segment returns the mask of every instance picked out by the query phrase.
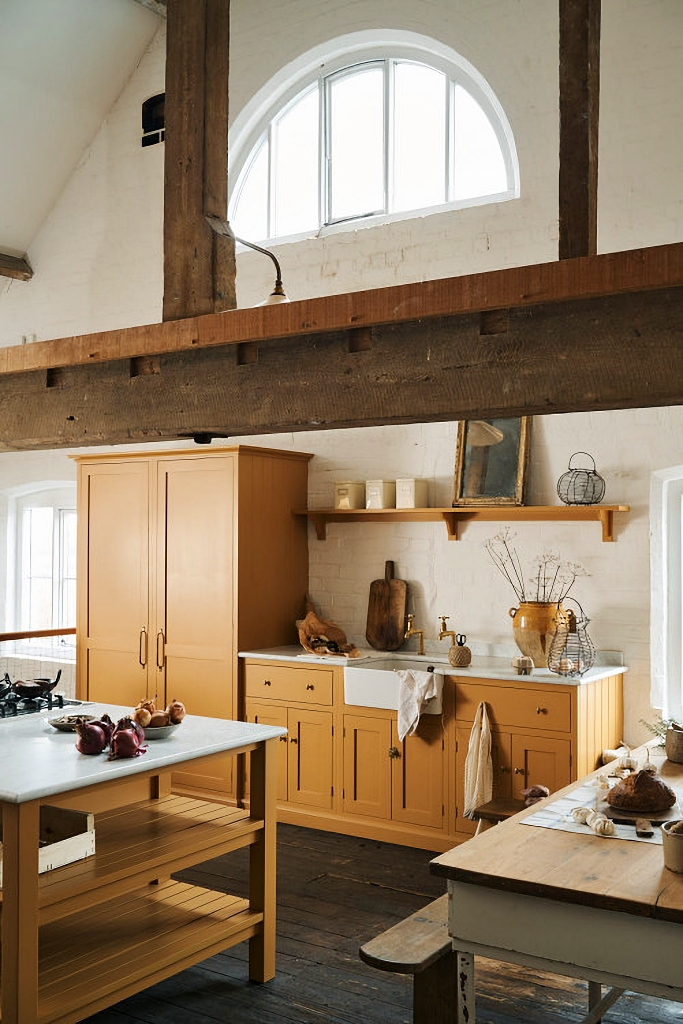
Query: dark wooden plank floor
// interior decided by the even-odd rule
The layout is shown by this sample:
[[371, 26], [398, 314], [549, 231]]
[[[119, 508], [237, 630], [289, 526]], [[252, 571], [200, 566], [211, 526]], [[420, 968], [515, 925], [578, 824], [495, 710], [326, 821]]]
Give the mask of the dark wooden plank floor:
[[[276, 978], [261, 986], [248, 981], [247, 944], [234, 948], [87, 1019], [92, 1024], [291, 1024], [408, 1024], [411, 1020], [411, 978], [383, 973], [363, 964], [358, 957], [359, 945], [445, 891], [443, 880], [429, 873], [429, 852], [280, 824], [278, 831], [278, 957]], [[581, 1021], [587, 1003], [586, 984], [479, 959], [477, 963], [477, 1024], [544, 1024]], [[683, 1005], [627, 994], [603, 1018], [605, 1024], [670, 1024], [683, 1022]], [[184, 878], [219, 889], [246, 894], [247, 860], [244, 850], [184, 872]]]

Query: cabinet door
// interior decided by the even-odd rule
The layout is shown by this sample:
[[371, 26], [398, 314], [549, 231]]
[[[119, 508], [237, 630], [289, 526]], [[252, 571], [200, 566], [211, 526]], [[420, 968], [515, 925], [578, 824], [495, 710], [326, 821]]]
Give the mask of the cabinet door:
[[416, 733], [399, 742], [397, 722], [392, 722], [393, 746], [397, 748], [400, 756], [392, 760], [392, 819], [411, 824], [442, 829], [444, 804], [444, 769], [443, 730], [440, 716], [422, 715]]
[[228, 455], [223, 457], [158, 460], [157, 489], [154, 635], [151, 639], [153, 663], [157, 678], [157, 692], [162, 700], [182, 699], [190, 713], [222, 718], [235, 717], [233, 668], [234, 658], [233, 629], [235, 460]]
[[132, 460], [127, 462], [91, 465], [81, 469], [79, 479], [78, 576], [78, 695], [91, 700], [134, 706], [143, 696], [151, 696], [147, 681], [150, 642], [148, 626], [149, 612], [149, 463], [145, 460]]
[[288, 800], [294, 803], [328, 809], [332, 808], [333, 765], [332, 730], [332, 712], [289, 709], [287, 718], [288, 736]]
[[[248, 702], [246, 713], [246, 721], [254, 723], [287, 728], [288, 724], [287, 708], [276, 705], [260, 704], [253, 702]], [[277, 780], [276, 793], [277, 801], [282, 803], [287, 801], [288, 797], [288, 736], [282, 736], [278, 744], [277, 765]], [[247, 777], [247, 792], [249, 792], [249, 781]]]
[[391, 814], [391, 787], [392, 739], [391, 720], [387, 718], [375, 718], [356, 715], [345, 715], [343, 733], [343, 812], [361, 814], [379, 818], [389, 818]]
[[571, 757], [570, 740], [539, 737], [532, 734], [521, 734], [513, 733], [511, 738], [512, 748], [512, 798], [524, 800], [522, 790], [537, 784], [546, 786], [552, 793], [568, 784], [571, 780]]

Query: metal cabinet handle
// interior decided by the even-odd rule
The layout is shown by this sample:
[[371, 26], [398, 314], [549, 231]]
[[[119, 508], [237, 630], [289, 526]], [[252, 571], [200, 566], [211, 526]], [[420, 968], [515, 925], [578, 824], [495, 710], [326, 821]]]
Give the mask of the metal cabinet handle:
[[306, 685], [306, 690], [314, 691], [314, 684], [310, 683]]
[[501, 765], [498, 770], [502, 773], [506, 773], [510, 771], [509, 767], [505, 765]]
[[537, 707], [536, 710], [536, 714], [539, 715], [544, 714], [548, 714], [548, 709], [544, 707]]
[[[165, 638], [163, 630], [159, 630], [156, 637], [156, 664], [158, 669], [161, 670], [165, 667]], [[160, 643], [160, 637], [161, 639], [161, 646]], [[160, 650], [161, 652], [161, 659], [160, 656]]]
[[525, 775], [525, 769], [523, 768], [515, 767], [514, 769], [514, 773], [517, 774]]
[[400, 752], [396, 746], [389, 747], [388, 756], [391, 759], [396, 759], [400, 758]]
[[291, 738], [290, 739], [290, 743], [296, 744], [298, 743], [298, 739], [294, 737], [293, 737]]
[[264, 679], [263, 681], [263, 685], [266, 686], [271, 686], [271, 681], [268, 679]]
[[147, 663], [148, 646], [147, 641], [147, 632], [145, 627], [142, 627], [140, 631], [139, 642], [139, 662], [142, 667], [145, 667]]

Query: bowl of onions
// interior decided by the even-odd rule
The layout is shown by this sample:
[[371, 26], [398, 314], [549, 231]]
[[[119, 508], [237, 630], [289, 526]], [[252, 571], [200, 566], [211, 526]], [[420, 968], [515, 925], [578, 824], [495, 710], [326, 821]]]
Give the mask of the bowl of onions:
[[157, 709], [155, 702], [150, 700], [144, 700], [139, 703], [134, 712], [133, 716], [135, 720], [144, 730], [145, 739], [150, 740], [164, 739], [170, 736], [181, 724], [186, 712], [182, 702], [173, 699], [164, 710]]

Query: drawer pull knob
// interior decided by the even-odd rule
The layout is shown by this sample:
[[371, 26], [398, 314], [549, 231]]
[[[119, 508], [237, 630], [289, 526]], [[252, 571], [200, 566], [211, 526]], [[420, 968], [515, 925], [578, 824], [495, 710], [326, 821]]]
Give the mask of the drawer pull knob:
[[390, 759], [396, 759], [400, 758], [400, 752], [396, 746], [389, 747], [388, 755]]
[[314, 690], [314, 684], [310, 683], [306, 685], [306, 690], [310, 690], [310, 691]]
[[537, 707], [536, 710], [537, 715], [546, 714], [548, 713], [548, 709], [544, 707]]
[[280, 737], [280, 742], [287, 742], [287, 736], [285, 735], [281, 736]]
[[264, 679], [263, 681], [263, 685], [266, 686], [271, 686], [271, 681], [268, 679]]
[[525, 773], [525, 768], [515, 767], [514, 769], [514, 773], [520, 775], [524, 775]]
[[297, 738], [293, 737], [291, 739], [290, 737], [290, 742], [294, 744], [297, 744], [298, 742]]

